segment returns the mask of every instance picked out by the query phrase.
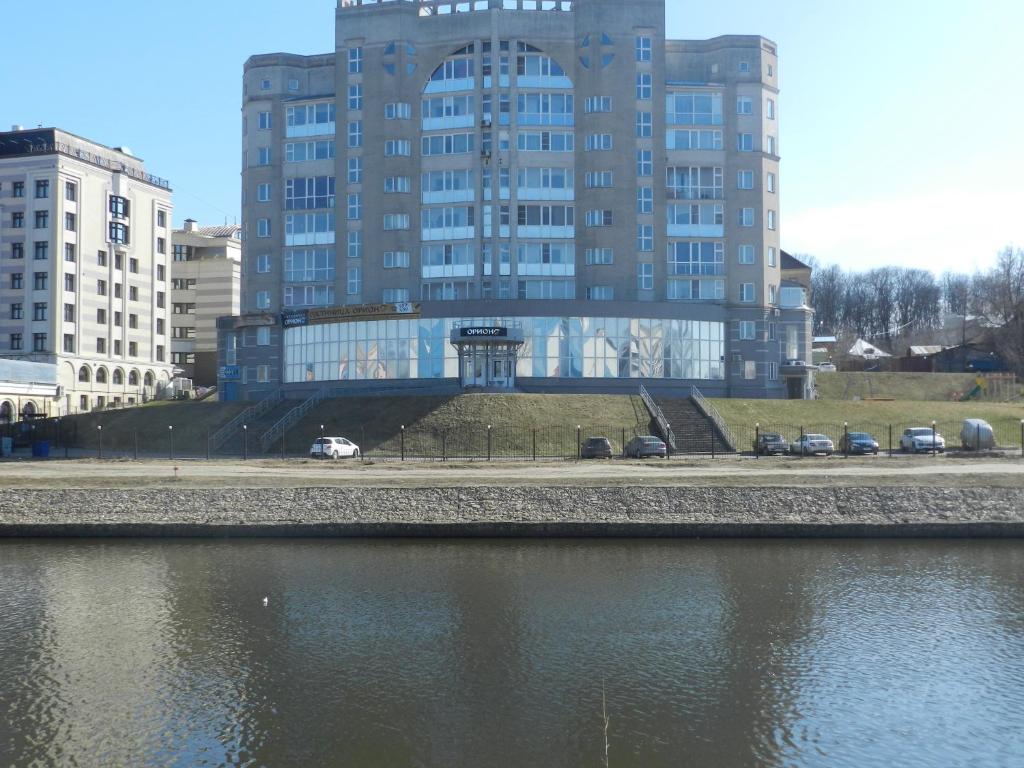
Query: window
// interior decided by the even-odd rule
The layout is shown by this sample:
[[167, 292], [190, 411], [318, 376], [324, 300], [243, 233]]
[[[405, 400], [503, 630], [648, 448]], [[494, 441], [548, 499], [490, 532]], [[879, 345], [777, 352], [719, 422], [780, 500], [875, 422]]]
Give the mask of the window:
[[257, 220], [257, 238], [269, 238], [271, 230], [270, 219], [266, 218], [261, 218]]
[[75, 274], [64, 273], [64, 290], [67, 292], [75, 292]]
[[774, 136], [768, 135], [766, 138], [766, 147], [765, 151], [769, 154], [773, 156], [777, 154], [776, 140]]
[[23, 273], [12, 273], [10, 281], [10, 288], [13, 290], [19, 290], [23, 288]]
[[739, 133], [737, 144], [738, 151], [747, 152], [753, 152], [753, 134], [747, 133]]
[[285, 162], [290, 163], [330, 159], [335, 158], [335, 142], [331, 140], [316, 140], [318, 141], [295, 142], [289, 142], [285, 144]]
[[49, 180], [37, 180], [35, 183], [35, 199], [45, 199], [49, 197]]
[[19, 351], [23, 349], [23, 335], [20, 333], [13, 333], [9, 335], [10, 343], [10, 349], [13, 351]]
[[637, 188], [637, 215], [653, 214], [653, 188], [643, 186]]
[[[11, 259], [24, 259], [24, 243], [20, 242], [13, 242], [12, 244]], [[70, 246], [72, 250], [72, 256], [74, 252], [74, 245], [70, 244], [66, 247]]]
[[261, 91], [267, 91], [271, 90], [272, 85], [270, 79], [261, 79], [259, 87]]
[[48, 257], [48, 242], [44, 241], [34, 242], [34, 256], [35, 260], [46, 260]]
[[159, 308], [165, 308], [165, 293], [161, 291], [156, 293], [156, 306]]
[[158, 254], [165, 255], [166, 253], [166, 240], [162, 237], [158, 237], [156, 240], [156, 251]]
[[575, 150], [574, 133], [546, 131], [529, 131], [519, 130], [517, 137], [517, 147], [519, 151], [528, 152], [540, 151], [563, 152], [571, 152]]
[[383, 225], [385, 231], [408, 230], [410, 223], [410, 218], [408, 214], [384, 214]]
[[385, 303], [402, 303], [410, 301], [410, 293], [408, 289], [388, 288], [390, 289], [383, 289], [382, 296], [382, 301]]
[[104, 325], [107, 323], [107, 310], [102, 308], [97, 309], [96, 322], [97, 324]]
[[637, 111], [636, 116], [635, 129], [637, 138], [651, 138], [653, 134], [653, 117], [651, 112], [641, 111]]
[[383, 261], [383, 268], [387, 269], [408, 268], [410, 264], [410, 254], [404, 251], [384, 252]]
[[749, 170], [742, 170], [737, 172], [737, 188], [743, 190], [752, 190], [754, 187], [754, 172]]
[[35, 211], [35, 229], [43, 229], [48, 228], [48, 220], [49, 218], [48, 211]]
[[10, 317], [14, 320], [18, 320], [23, 319], [24, 314], [23, 305], [22, 303], [13, 303], [10, 305], [11, 309]]
[[585, 261], [587, 265], [611, 265], [614, 261], [614, 253], [612, 248], [597, 248], [595, 249], [586, 249], [585, 254]]
[[769, 193], [776, 193], [776, 173], [768, 172], [766, 179], [766, 188]]
[[752, 321], [740, 321], [739, 326], [739, 336], [741, 340], [755, 340], [756, 336], [756, 322]]
[[597, 300], [610, 301], [614, 299], [614, 289], [610, 286], [591, 286], [586, 288], [586, 298], [589, 300]]
[[673, 199], [694, 200], [720, 200], [724, 198], [724, 170], [719, 167], [681, 167], [671, 166], [666, 169], [666, 186], [669, 197]]
[[[285, 136], [290, 138], [334, 134], [335, 130], [336, 108], [334, 102], [319, 102], [285, 107], [286, 120]], [[314, 159], [308, 156], [304, 159]]]
[[739, 287], [739, 301], [743, 303], [753, 303], [755, 300], [755, 285], [752, 283], [742, 283]]
[[753, 208], [742, 208], [739, 212], [739, 222], [741, 227], [754, 227], [755, 211]]
[[362, 205], [361, 198], [361, 194], [357, 193], [352, 193], [347, 195], [347, 219], [351, 221], [361, 219]]
[[347, 125], [347, 146], [350, 148], [357, 148], [361, 147], [363, 142], [362, 125], [362, 121], [349, 121]]
[[363, 100], [362, 85], [358, 83], [348, 85], [348, 91], [347, 108], [351, 111], [358, 111], [362, 110]]
[[122, 298], [122, 283], [114, 283], [114, 298], [118, 298], [118, 299]]
[[[269, 291], [264, 290], [256, 292], [256, 306], [260, 309], [270, 309], [270, 295]], [[176, 307], [180, 305], [175, 305]]]
[[654, 286], [654, 265], [651, 263], [637, 263], [637, 284], [638, 290], [653, 290]]
[[285, 179], [285, 210], [305, 210], [331, 208], [335, 208], [335, 176], [318, 176], [318, 177]]
[[637, 36], [635, 39], [635, 58], [637, 62], [650, 62], [652, 57], [652, 38], [647, 36]]
[[258, 148], [257, 164], [260, 166], [269, 166], [271, 163], [271, 148], [267, 147]]
[[33, 304], [33, 321], [44, 321], [48, 319], [48, 306], [46, 302], [37, 302]]
[[666, 134], [666, 148], [672, 150], [720, 150], [724, 148], [722, 131], [718, 130], [690, 129], [673, 129], [668, 130]]
[[362, 182], [362, 158], [357, 156], [348, 158], [347, 171], [347, 182], [350, 184], [358, 184]]
[[260, 130], [271, 130], [271, 113], [268, 111], [262, 111], [258, 113], [258, 126]]
[[113, 326], [118, 328], [122, 327], [122, 312], [118, 311], [113, 311]]
[[411, 192], [411, 179], [407, 176], [391, 176], [385, 177], [384, 184], [384, 193], [407, 193]]
[[287, 86], [288, 90], [293, 92], [298, 91], [300, 87], [300, 83], [298, 79], [288, 79]]
[[637, 225], [637, 250], [643, 252], [650, 252], [654, 250], [653, 235], [654, 237], [654, 229], [653, 225]]
[[138, 357], [138, 346], [137, 342], [131, 341], [128, 344], [128, 353], [129, 357]]
[[650, 150], [638, 150], [636, 154], [637, 176], [642, 177], [648, 177], [653, 176], [653, 152]]
[[157, 210], [157, 227], [162, 228], [166, 228], [166, 211], [162, 210]]
[[107, 253], [104, 251], [98, 251], [97, 256], [97, 265], [103, 267], [107, 267]]
[[385, 141], [385, 148], [384, 152], [385, 156], [411, 156], [411, 141], [402, 139], [393, 139]]
[[268, 183], [260, 183], [257, 188], [257, 202], [269, 202], [271, 199], [271, 185]]
[[[778, 304], [778, 286], [771, 284], [769, 286], [769, 303], [773, 305]], [[801, 304], [806, 303], [802, 298], [800, 301]], [[803, 296], [803, 291], [800, 289], [800, 295]], [[774, 333], [774, 323], [772, 327]]]
[[755, 249], [753, 245], [740, 245], [738, 251], [738, 260], [741, 265], [751, 265], [755, 263]]
[[176, 244], [172, 246], [172, 257], [175, 262], [181, 262], [193, 260], [194, 251], [192, 246], [188, 246]]
[[257, 346], [266, 346], [270, 345], [270, 327], [259, 327], [257, 330], [257, 335], [256, 342]]
[[406, 120], [411, 119], [411, 105], [407, 103], [389, 103], [385, 105], [385, 120]]
[[424, 156], [439, 155], [462, 154], [473, 152], [475, 147], [475, 135], [471, 133], [458, 133], [447, 135], [425, 136], [421, 138], [421, 151]]
[[156, 267], [156, 280], [160, 282], [165, 281], [165, 266], [159, 263]]
[[636, 98], [639, 100], [650, 100], [652, 97], [652, 77], [651, 73], [644, 72], [636, 74]]
[[74, 334], [63, 334], [63, 351], [66, 353], [74, 353]]
[[360, 294], [361, 290], [361, 268], [357, 266], [347, 268], [347, 294], [351, 296]]
[[257, 273], [265, 274], [270, 272], [270, 254], [261, 254], [257, 256]]
[[64, 230], [73, 232], [76, 231], [76, 216], [74, 213], [66, 212], [64, 216]]
[[751, 65], [749, 61], [740, 61], [738, 67], [739, 72], [745, 74], [750, 73], [751, 69]]
[[347, 233], [347, 258], [361, 258], [363, 245], [362, 230], [354, 230]]
[[585, 147], [586, 151], [607, 151], [613, 149], [613, 138], [611, 134], [589, 134], [587, 138]]
[[17, 198], [23, 198], [25, 189], [24, 188], [24, 182], [17, 181], [12, 183], [12, 197]]
[[769, 247], [767, 250], [767, 262], [769, 267], [776, 267], [776, 249], [773, 247]]
[[24, 228], [24, 212], [13, 212], [11, 220], [11, 227], [17, 229]]
[[686, 126], [721, 125], [724, 123], [722, 94], [717, 92], [686, 91], [669, 93], [666, 97], [666, 124]]
[[594, 96], [585, 98], [585, 113], [608, 113], [612, 112], [612, 97], [608, 96]]
[[127, 225], [119, 222], [111, 222], [109, 225], [109, 238], [112, 243], [117, 244], [129, 244], [129, 229]]
[[767, 99], [765, 112], [766, 114], [766, 118], [770, 120], [774, 120], [776, 116], [775, 106], [775, 102], [772, 98]]
[[33, 333], [33, 352], [43, 352], [47, 351], [47, 340], [48, 338], [46, 333]]
[[612, 226], [613, 220], [613, 212], [609, 209], [600, 210], [588, 210], [585, 217], [586, 227], [595, 227]]
[[102, 296], [107, 296], [107, 281], [101, 279], [97, 281], [97, 295]]
[[129, 286], [128, 291], [128, 300], [134, 302], [138, 301], [138, 287], [134, 286]]
[[751, 115], [753, 111], [752, 108], [752, 100], [750, 97], [740, 96], [737, 99], [736, 111], [738, 115]]
[[109, 210], [113, 218], [118, 219], [128, 218], [130, 215], [130, 201], [126, 198], [119, 196], [111, 196], [109, 202]]
[[363, 51], [362, 47], [356, 47], [348, 49], [348, 74], [358, 74], [362, 72], [363, 66]]
[[585, 184], [587, 188], [608, 188], [613, 186], [613, 174], [611, 170], [607, 171], [587, 172], [585, 175]]
[[48, 272], [34, 272], [34, 281], [33, 286], [34, 290], [39, 291], [48, 290]]

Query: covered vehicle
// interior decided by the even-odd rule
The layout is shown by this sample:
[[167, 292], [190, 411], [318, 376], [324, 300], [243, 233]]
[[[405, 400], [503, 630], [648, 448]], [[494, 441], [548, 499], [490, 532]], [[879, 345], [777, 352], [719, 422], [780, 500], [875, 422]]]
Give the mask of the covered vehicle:
[[932, 452], [945, 453], [945, 441], [942, 435], [930, 427], [906, 428], [901, 436], [900, 445], [901, 451], [914, 453], [923, 452]]
[[346, 457], [358, 458], [360, 455], [360, 451], [359, 447], [344, 437], [323, 437], [315, 440], [310, 450], [310, 454], [311, 458], [329, 458], [336, 459]]
[[834, 442], [824, 434], [806, 434], [790, 445], [790, 453], [802, 455], [812, 455], [817, 454], [832, 455], [834, 452]]
[[870, 454], [877, 455], [879, 451], [879, 444], [869, 433], [859, 432], [850, 432], [840, 440], [840, 451], [854, 455], [865, 455]]
[[581, 458], [585, 459], [612, 458], [612, 447], [610, 441], [605, 437], [591, 437], [586, 440], [581, 449]]
[[788, 448], [788, 442], [781, 434], [772, 432], [766, 432], [758, 435], [753, 444], [755, 453], [761, 455], [781, 455], [786, 453]]
[[986, 421], [979, 419], [965, 419], [962, 425], [960, 437], [964, 450], [977, 451], [994, 449], [996, 445], [993, 428]]
[[659, 438], [649, 435], [635, 437], [627, 443], [624, 449], [624, 456], [628, 458], [644, 458], [653, 456], [663, 458], [667, 458], [667, 445]]

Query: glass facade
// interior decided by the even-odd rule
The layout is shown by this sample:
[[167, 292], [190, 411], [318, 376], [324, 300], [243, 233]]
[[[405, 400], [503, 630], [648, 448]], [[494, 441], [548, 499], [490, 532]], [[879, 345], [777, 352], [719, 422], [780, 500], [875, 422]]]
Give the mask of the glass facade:
[[525, 341], [518, 354], [517, 377], [530, 378], [673, 379], [723, 381], [725, 331], [723, 323], [685, 320], [576, 317], [490, 317], [476, 318], [396, 319], [315, 325], [287, 329], [284, 334], [285, 383], [320, 382], [347, 380], [427, 379], [458, 378], [458, 357], [449, 337], [455, 325], [522, 327]]

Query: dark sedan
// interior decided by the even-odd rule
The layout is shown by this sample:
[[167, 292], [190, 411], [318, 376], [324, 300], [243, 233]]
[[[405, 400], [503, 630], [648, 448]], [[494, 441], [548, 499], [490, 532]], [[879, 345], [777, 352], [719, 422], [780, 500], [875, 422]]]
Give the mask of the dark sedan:
[[768, 432], [760, 434], [755, 441], [753, 446], [756, 453], [762, 455], [782, 455], [786, 453], [788, 449], [788, 444], [785, 438], [781, 434]]
[[624, 452], [624, 457], [639, 458], [654, 457], [667, 458], [667, 445], [660, 439], [653, 436], [638, 436], [629, 441], [625, 447]]
[[861, 432], [850, 432], [840, 440], [840, 452], [847, 453], [854, 455], [865, 455], [870, 454], [877, 455], [879, 451], [879, 444], [870, 434]]
[[612, 447], [610, 441], [604, 437], [590, 437], [583, 445], [581, 449], [581, 458], [585, 459], [612, 458]]

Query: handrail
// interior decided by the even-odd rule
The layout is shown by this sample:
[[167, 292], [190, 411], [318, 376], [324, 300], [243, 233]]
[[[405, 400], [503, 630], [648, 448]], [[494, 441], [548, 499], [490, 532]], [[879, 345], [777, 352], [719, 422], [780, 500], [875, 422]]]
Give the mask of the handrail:
[[732, 452], [737, 450], [737, 443], [735, 438], [717, 408], [709, 401], [705, 397], [697, 387], [693, 386], [691, 389], [691, 399], [696, 407], [708, 418], [711, 420]]
[[267, 451], [278, 436], [284, 432], [310, 410], [324, 399], [326, 390], [320, 390], [299, 405], [290, 410], [261, 435], [260, 440], [263, 450]]
[[640, 395], [645, 405], [653, 416], [666, 439], [666, 441], [672, 450], [676, 450], [677, 447], [674, 433], [662, 410], [657, 404], [644, 385], [640, 384]]
[[283, 393], [278, 390], [252, 406], [248, 407], [211, 435], [211, 450], [218, 450], [243, 425], [254, 421], [283, 399]]

